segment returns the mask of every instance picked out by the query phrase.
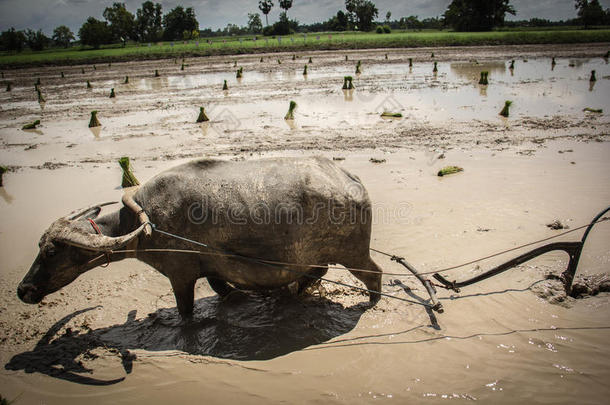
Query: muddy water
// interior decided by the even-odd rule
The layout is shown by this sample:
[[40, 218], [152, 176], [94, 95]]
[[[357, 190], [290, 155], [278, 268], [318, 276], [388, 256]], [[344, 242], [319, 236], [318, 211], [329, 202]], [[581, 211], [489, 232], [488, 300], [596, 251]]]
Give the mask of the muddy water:
[[[197, 284], [195, 321], [187, 326], [180, 322], [167, 279], [133, 259], [90, 271], [36, 307], [17, 301], [15, 288], [37, 253], [37, 239], [53, 220], [80, 206], [121, 199], [120, 170], [113, 159], [126, 153], [133, 157], [136, 175], [142, 181], [195, 155], [223, 155], [223, 159], [312, 154], [346, 158], [337, 163], [361, 177], [374, 203], [373, 247], [405, 256], [418, 270], [433, 271], [558, 233], [545, 226], [557, 218], [573, 230], [610, 203], [610, 166], [606, 116], [584, 115], [583, 106], [609, 109], [605, 61], [580, 50], [558, 49], [557, 67], [550, 71], [550, 59], [537, 52], [503, 52], [494, 49], [442, 59], [435, 79], [423, 51], [411, 73], [402, 61], [385, 64], [382, 51], [362, 54], [364, 69], [353, 94], [345, 94], [336, 86], [353, 68], [354, 61], [342, 62], [343, 53], [316, 55], [307, 80], [300, 74], [304, 61], [266, 59], [265, 67], [246, 75], [240, 84], [233, 77], [232, 64], [217, 60], [188, 66], [193, 72], [171, 74], [173, 60], [162, 67], [165, 78], [151, 80], [152, 63], [97, 66], [98, 83], [89, 93], [75, 85], [54, 83], [57, 67], [41, 76], [64, 96], [48, 99], [40, 132], [19, 131], [22, 122], [40, 113], [24, 88], [5, 98], [0, 112], [1, 160], [17, 168], [6, 176], [0, 194], [0, 369], [0, 393], [21, 403], [151, 403], [208, 401], [341, 403], [478, 401], [504, 403], [602, 403], [609, 394], [609, 294], [556, 305], [534, 293], [546, 273], [560, 274], [568, 263], [565, 254], [552, 253], [457, 293], [439, 291], [445, 313], [432, 315], [418, 304], [384, 298], [374, 309], [366, 308], [367, 296], [326, 282], [308, 297], [239, 295], [221, 302], [203, 281]], [[589, 237], [578, 272], [582, 274], [608, 273], [610, 263], [610, 225], [599, 224]], [[409, 277], [386, 275], [383, 291], [415, 302], [426, 299], [425, 290]], [[522, 250], [443, 274], [461, 281], [509, 259]], [[389, 94], [402, 105], [403, 120], [381, 120], [377, 107]], [[126, 75], [133, 76], [114, 102], [106, 99], [104, 86], [120, 86], [109, 75]], [[506, 98], [515, 101], [514, 114], [507, 122], [497, 118], [497, 110]], [[290, 98], [300, 103], [293, 129], [282, 118]], [[101, 132], [86, 129], [89, 108], [100, 108]], [[201, 126], [192, 124], [199, 105], [207, 105], [212, 122]], [[379, 254], [372, 255], [385, 272], [402, 273], [402, 268]], [[460, 165], [465, 171], [442, 179], [435, 173], [445, 165]], [[355, 284], [359, 283], [342, 269], [331, 270], [329, 278]], [[480, 70], [491, 71], [486, 96], [476, 83]], [[231, 81], [227, 95], [215, 89], [224, 74]], [[597, 69], [598, 81], [589, 92], [588, 71]], [[258, 58], [239, 60], [245, 67], [258, 65]], [[513, 76], [507, 68], [509, 59], [517, 59]], [[580, 231], [559, 240], [578, 240]], [[371, 157], [387, 160], [379, 165], [369, 162]], [[581, 51], [583, 58], [566, 57]]]

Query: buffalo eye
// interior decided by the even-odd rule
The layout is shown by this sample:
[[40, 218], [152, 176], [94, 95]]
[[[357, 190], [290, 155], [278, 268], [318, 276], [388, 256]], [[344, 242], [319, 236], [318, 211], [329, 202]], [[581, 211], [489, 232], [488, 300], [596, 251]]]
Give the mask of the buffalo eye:
[[57, 252], [55, 248], [56, 247], [50, 247], [46, 250], [45, 255], [47, 258], [51, 258], [55, 256]]

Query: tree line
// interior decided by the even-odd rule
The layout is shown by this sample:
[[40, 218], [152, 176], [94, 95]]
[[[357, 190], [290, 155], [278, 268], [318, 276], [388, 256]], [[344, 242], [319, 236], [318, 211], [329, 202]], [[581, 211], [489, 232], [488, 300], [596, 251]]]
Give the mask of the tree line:
[[[326, 21], [310, 24], [301, 24], [295, 19], [288, 18], [288, 11], [293, 7], [293, 0], [278, 0], [278, 6], [282, 9], [278, 21], [270, 25], [267, 17], [275, 5], [273, 0], [258, 0], [258, 9], [265, 17], [265, 26], [263, 26], [260, 13], [249, 13], [247, 25], [242, 27], [231, 23], [222, 29], [213, 30], [208, 28], [201, 31], [193, 7], [176, 6], [164, 15], [161, 4], [146, 0], [134, 14], [126, 9], [125, 3], [115, 2], [103, 12], [103, 21], [90, 16], [79, 29], [78, 34], [82, 45], [98, 48], [103, 44], [118, 43], [125, 45], [127, 41], [149, 42], [197, 39], [200, 35], [206, 37], [249, 34], [276, 35], [285, 35], [297, 32], [346, 31], [370, 31], [374, 29], [379, 33], [388, 32], [392, 29], [453, 29], [457, 31], [487, 31], [499, 26], [520, 27], [543, 27], [557, 25], [582, 25], [586, 28], [602, 25], [610, 25], [610, 9], [604, 10], [598, 0], [574, 0], [578, 18], [565, 21], [552, 21], [536, 18], [525, 21], [504, 21], [507, 14], [515, 15], [516, 11], [509, 0], [452, 0], [442, 16], [422, 19], [413, 15], [391, 20], [391, 12], [387, 11], [384, 21], [377, 21], [379, 10], [372, 0], [345, 0], [345, 10], [340, 10]], [[75, 40], [75, 35], [67, 26], [61, 25], [54, 29], [52, 37], [48, 38], [41, 30], [35, 31], [28, 29], [19, 32], [12, 28], [0, 33], [0, 50], [21, 52], [26, 46], [37, 52], [51, 45], [67, 47]]]

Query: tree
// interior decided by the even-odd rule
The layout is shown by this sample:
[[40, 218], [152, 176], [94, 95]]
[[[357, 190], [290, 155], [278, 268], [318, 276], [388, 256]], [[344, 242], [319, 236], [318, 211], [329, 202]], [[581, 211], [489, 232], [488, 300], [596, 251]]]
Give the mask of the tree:
[[374, 3], [369, 0], [346, 0], [345, 2], [349, 20], [359, 29], [363, 31], [368, 31], [372, 29], [373, 21], [378, 15], [378, 10]]
[[604, 23], [605, 17], [605, 13], [600, 4], [598, 0], [575, 0], [575, 7], [578, 11], [578, 16], [585, 28], [595, 25], [600, 25]]
[[183, 32], [186, 31], [191, 32], [199, 29], [199, 25], [192, 7], [185, 9], [181, 6], [177, 6], [169, 12], [163, 17], [163, 27], [164, 31], [163, 36], [166, 40], [174, 40], [182, 38]]
[[270, 12], [274, 4], [271, 0], [259, 0], [259, 8], [266, 18], [266, 23], [267, 27], [269, 25], [268, 20], [268, 15]]
[[112, 43], [112, 33], [110, 28], [107, 23], [108, 22], [98, 20], [93, 17], [89, 17], [79, 30], [79, 36], [82, 44], [91, 46], [97, 49], [102, 44]]
[[453, 0], [448, 7], [444, 14], [445, 24], [451, 26], [458, 31], [489, 31], [495, 26], [503, 25], [506, 12], [515, 16], [515, 9], [510, 4], [510, 0]]
[[104, 10], [103, 15], [108, 22], [113, 36], [113, 40], [118, 41], [120, 40], [124, 46], [128, 38], [136, 38], [135, 27], [135, 18], [133, 14], [127, 10], [124, 3], [114, 2], [112, 7], [108, 7]]
[[35, 31], [31, 30], [30, 28], [25, 31], [26, 42], [30, 49], [34, 51], [41, 51], [50, 44], [50, 40], [41, 30]]
[[136, 29], [138, 40], [143, 41], [152, 42], [160, 40], [163, 32], [162, 25], [162, 8], [161, 4], [150, 1], [143, 2], [141, 8], [136, 11]]
[[65, 25], [60, 25], [54, 29], [52, 37], [53, 41], [59, 46], [63, 46], [65, 49], [69, 46], [71, 41], [75, 39], [73, 32]]
[[2, 50], [9, 51], [21, 52], [22, 51], [26, 41], [26, 38], [23, 32], [14, 30], [16, 28], [10, 28], [9, 30], [5, 31], [0, 34], [0, 42]]
[[389, 23], [391, 18], [391, 13], [392, 15], [391, 11], [388, 11], [386, 14], [386, 23]]
[[288, 8], [289, 10], [292, 6], [293, 0], [279, 0], [279, 5], [281, 9], [285, 10], [285, 11], [287, 15]]
[[258, 33], [262, 32], [263, 27], [262, 26], [262, 22], [260, 18], [260, 14], [256, 13], [248, 13], [248, 31], [252, 33]]

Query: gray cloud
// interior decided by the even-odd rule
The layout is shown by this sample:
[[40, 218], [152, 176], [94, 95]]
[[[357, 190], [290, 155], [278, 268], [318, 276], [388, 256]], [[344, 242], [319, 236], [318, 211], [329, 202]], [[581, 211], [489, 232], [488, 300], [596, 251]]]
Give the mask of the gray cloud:
[[[11, 27], [18, 29], [32, 28], [39, 29], [50, 35], [57, 25], [67, 25], [76, 33], [88, 16], [92, 16], [102, 20], [103, 9], [109, 6], [116, 0], [0, 0], [0, 30], [5, 30]], [[201, 28], [221, 28], [230, 23], [246, 25], [248, 13], [258, 12], [258, 0], [241, 0], [223, 1], [203, 0], [195, 1], [161, 0], [165, 13], [177, 5], [194, 8]], [[576, 16], [573, 0], [513, 0], [512, 3], [517, 10], [517, 15], [508, 19], [526, 19], [537, 17], [555, 20], [572, 18]], [[438, 16], [442, 14], [451, 0], [412, 0], [408, 1], [384, 0], [373, 0], [379, 9], [379, 18], [383, 19], [387, 11], [392, 11], [392, 19], [415, 14], [421, 18]], [[309, 23], [326, 20], [344, 7], [344, 0], [294, 0], [293, 6], [289, 11], [289, 16], [303, 23]], [[143, 0], [123, 0], [129, 10], [135, 14], [137, 8], [141, 6]], [[277, 0], [268, 18], [270, 22], [277, 21], [280, 11]], [[610, 7], [610, 0], [600, 0], [605, 9]]]

